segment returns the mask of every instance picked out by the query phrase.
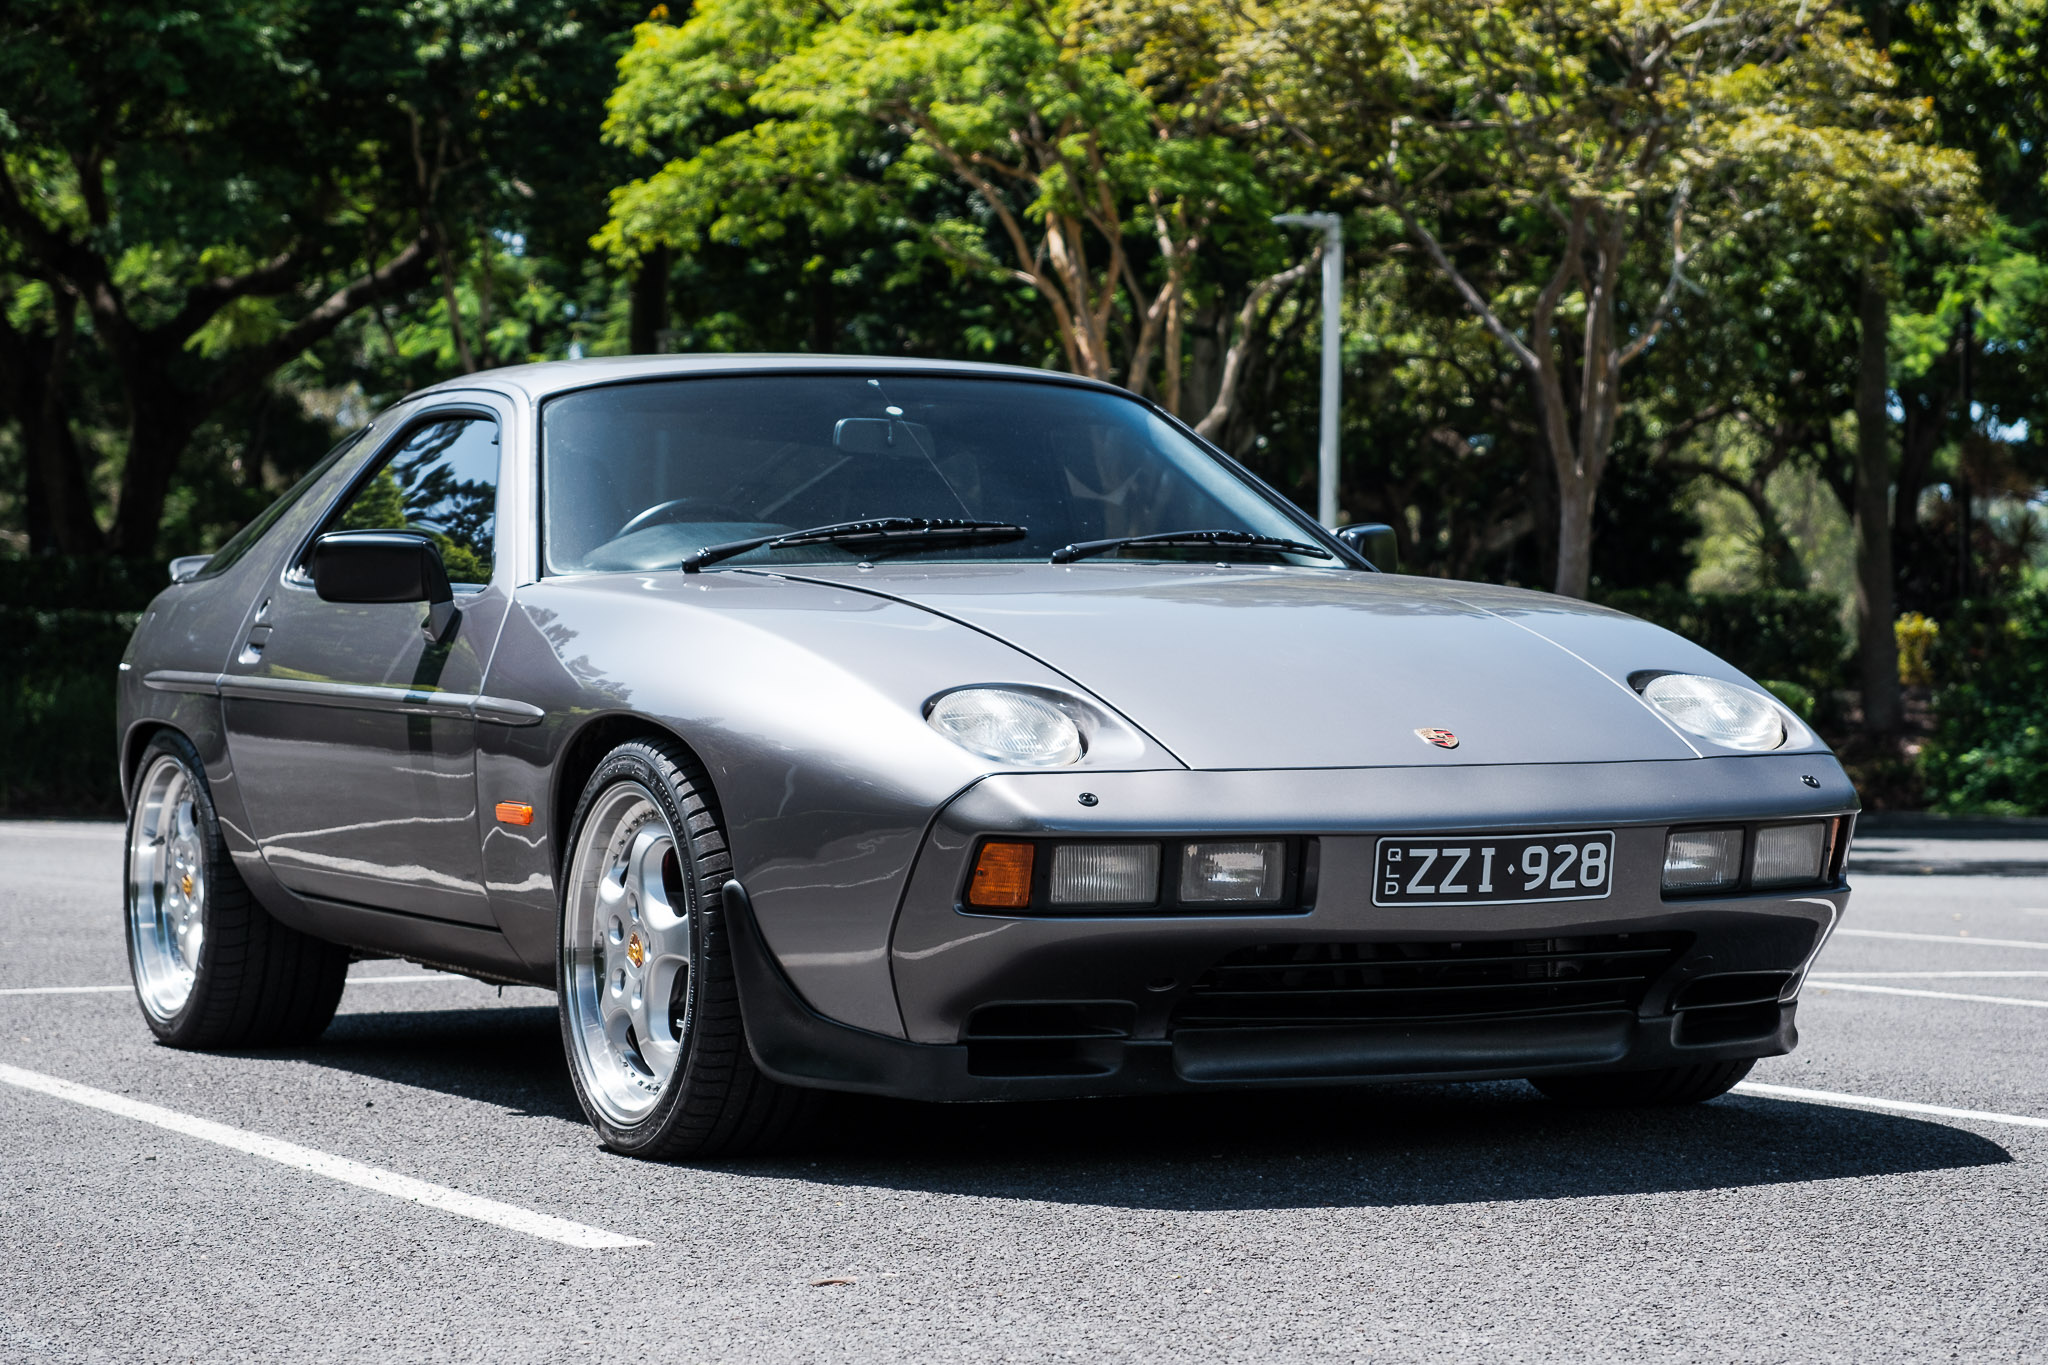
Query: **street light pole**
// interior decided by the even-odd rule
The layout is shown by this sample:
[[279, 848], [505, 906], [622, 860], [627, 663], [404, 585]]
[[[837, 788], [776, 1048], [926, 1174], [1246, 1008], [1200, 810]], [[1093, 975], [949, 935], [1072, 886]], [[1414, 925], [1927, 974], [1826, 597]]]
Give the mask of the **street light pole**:
[[1277, 214], [1271, 220], [1279, 225], [1315, 228], [1323, 231], [1321, 392], [1318, 457], [1318, 519], [1326, 526], [1335, 528], [1338, 518], [1338, 416], [1341, 356], [1341, 317], [1343, 273], [1341, 216], [1329, 213]]

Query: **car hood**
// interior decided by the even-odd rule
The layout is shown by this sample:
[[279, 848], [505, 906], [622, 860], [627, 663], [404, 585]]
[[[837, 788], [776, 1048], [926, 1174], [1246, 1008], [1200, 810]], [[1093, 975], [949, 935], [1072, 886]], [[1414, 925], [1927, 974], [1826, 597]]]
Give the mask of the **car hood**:
[[[911, 603], [1009, 643], [1121, 712], [1191, 767], [1215, 769], [1506, 764], [1684, 759], [1725, 751], [1683, 737], [1637, 697], [1625, 680], [1635, 670], [1689, 671], [1746, 682], [1738, 672], [1680, 637], [1621, 613], [1549, 594], [1364, 572], [1230, 566], [884, 564], [778, 571]], [[1416, 734], [1425, 728], [1452, 732], [1456, 748], [1441, 748]]]

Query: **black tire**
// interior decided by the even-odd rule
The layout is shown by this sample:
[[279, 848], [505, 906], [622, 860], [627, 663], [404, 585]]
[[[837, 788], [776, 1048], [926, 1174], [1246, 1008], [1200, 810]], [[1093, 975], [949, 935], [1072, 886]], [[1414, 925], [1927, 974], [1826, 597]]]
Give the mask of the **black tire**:
[[[350, 957], [346, 949], [292, 930], [272, 917], [258, 902], [238, 874], [224, 844], [200, 757], [184, 736], [165, 730], [152, 738], [141, 757], [125, 834], [124, 917], [131, 976], [144, 1018], [159, 1041], [181, 1049], [267, 1048], [300, 1044], [317, 1037], [331, 1021], [343, 992]], [[160, 877], [138, 878], [149, 870], [152, 828], [183, 815], [182, 845], [196, 864], [204, 889], [194, 914], [201, 930], [195, 961], [183, 964], [190, 972], [190, 992], [174, 1004], [166, 995], [162, 953], [152, 956], [150, 926], [160, 916], [169, 888]], [[165, 788], [174, 771], [182, 785]], [[174, 796], [152, 807], [153, 797]]]
[[1549, 1098], [1576, 1106], [1613, 1108], [1674, 1106], [1700, 1103], [1721, 1096], [1748, 1075], [1754, 1064], [1754, 1058], [1707, 1062], [1662, 1069], [1551, 1076], [1530, 1079], [1530, 1083]]
[[[620, 744], [599, 763], [579, 800], [564, 855], [558, 940], [558, 999], [566, 1061], [580, 1104], [605, 1146], [627, 1156], [664, 1161], [737, 1156], [784, 1143], [814, 1109], [815, 1092], [778, 1084], [757, 1070], [745, 1034], [719, 889], [731, 878], [731, 860], [716, 797], [701, 764], [679, 743], [649, 739]], [[686, 1001], [674, 1065], [648, 1110], [625, 1121], [593, 1099], [607, 1056], [591, 1052], [587, 1005], [577, 1005], [578, 966], [572, 960], [572, 898], [580, 894], [577, 873], [593, 813], [615, 805], [620, 788], [636, 788], [652, 796], [675, 841], [675, 862], [663, 866], [679, 880], [690, 946]], [[594, 977], [609, 977], [610, 964], [603, 964]]]

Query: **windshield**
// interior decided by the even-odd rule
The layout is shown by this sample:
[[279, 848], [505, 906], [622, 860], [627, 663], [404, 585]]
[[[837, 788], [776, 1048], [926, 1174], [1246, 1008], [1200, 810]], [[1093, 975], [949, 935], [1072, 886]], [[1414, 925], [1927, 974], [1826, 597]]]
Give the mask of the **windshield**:
[[[994, 541], [942, 536], [891, 544], [763, 546], [724, 561], [732, 567], [914, 556], [918, 560], [1043, 560], [1075, 542], [1193, 530], [1228, 530], [1302, 541], [1306, 528], [1142, 404], [1113, 394], [1049, 383], [904, 375], [812, 374], [721, 377], [629, 384], [574, 392], [545, 405], [543, 434], [545, 564], [552, 573], [669, 569], [705, 546], [873, 518], [923, 518], [1012, 524], [1026, 534]], [[1214, 559], [1216, 553], [1192, 547], [1134, 546], [1126, 553], [1150, 559]], [[1301, 564], [1332, 562], [1261, 550], [1252, 557]]]

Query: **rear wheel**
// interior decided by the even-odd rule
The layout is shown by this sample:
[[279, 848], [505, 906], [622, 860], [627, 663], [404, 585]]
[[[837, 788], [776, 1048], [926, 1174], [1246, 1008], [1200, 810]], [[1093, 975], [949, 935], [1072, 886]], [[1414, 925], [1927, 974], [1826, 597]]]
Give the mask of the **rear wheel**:
[[128, 822], [124, 906], [131, 974], [145, 1020], [161, 1042], [188, 1049], [286, 1045], [310, 1041], [330, 1023], [343, 991], [349, 959], [347, 950], [292, 930], [271, 917], [254, 899], [227, 855], [198, 755], [183, 737], [167, 731], [152, 739], [142, 758]]
[[617, 747], [597, 766], [577, 809], [564, 897], [558, 958], [560, 1018], [571, 1075], [584, 1111], [606, 1145], [625, 1154], [659, 1160], [738, 1154], [778, 1139], [799, 1121], [810, 1095], [772, 1081], [755, 1067], [746, 1041], [719, 894], [732, 869], [722, 824], [701, 766], [677, 744], [638, 740]]
[[1660, 1069], [1529, 1078], [1531, 1084], [1551, 1099], [1584, 1107], [1654, 1107], [1699, 1103], [1723, 1095], [1751, 1071], [1755, 1059], [1736, 1059]]

